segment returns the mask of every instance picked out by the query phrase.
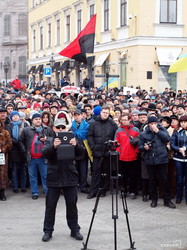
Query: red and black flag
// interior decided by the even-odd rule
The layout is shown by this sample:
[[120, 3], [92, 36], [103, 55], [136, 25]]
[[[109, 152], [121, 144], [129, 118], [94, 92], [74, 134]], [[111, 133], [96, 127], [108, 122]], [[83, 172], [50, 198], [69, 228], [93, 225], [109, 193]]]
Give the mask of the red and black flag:
[[74, 41], [69, 44], [66, 48], [62, 50], [59, 54], [63, 56], [71, 58], [77, 61], [82, 62], [85, 64], [87, 64], [86, 55], [86, 53], [93, 53], [94, 47], [95, 30], [96, 20], [96, 13], [90, 20], [85, 27], [78, 35]]

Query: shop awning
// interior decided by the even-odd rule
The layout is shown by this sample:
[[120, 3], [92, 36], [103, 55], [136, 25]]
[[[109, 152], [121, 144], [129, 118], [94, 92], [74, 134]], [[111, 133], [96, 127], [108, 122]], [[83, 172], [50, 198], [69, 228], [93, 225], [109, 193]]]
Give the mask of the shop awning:
[[34, 73], [42, 72], [43, 70], [43, 65], [39, 65], [35, 70]]
[[87, 64], [82, 63], [80, 67], [81, 68], [87, 68], [87, 66], [90, 66], [94, 64], [94, 62], [95, 56], [89, 56], [91, 57], [87, 57]]
[[59, 67], [58, 68], [59, 72], [60, 71], [66, 70], [69, 66], [69, 60], [65, 60], [67, 61], [64, 61], [62, 65]]
[[170, 65], [175, 61], [176, 61], [176, 60], [180, 54], [182, 50], [181, 48], [158, 48], [156, 49], [157, 53], [158, 61], [159, 61], [159, 65], [165, 66]]
[[101, 67], [109, 55], [111, 53], [106, 53], [102, 54], [98, 57], [94, 66], [96, 66]]
[[36, 67], [37, 66], [30, 66], [32, 67], [28, 70], [27, 74], [30, 74], [34, 72]]
[[60, 62], [55, 62], [53, 68], [52, 67], [52, 72], [54, 72], [58, 71], [58, 69], [60, 66]]

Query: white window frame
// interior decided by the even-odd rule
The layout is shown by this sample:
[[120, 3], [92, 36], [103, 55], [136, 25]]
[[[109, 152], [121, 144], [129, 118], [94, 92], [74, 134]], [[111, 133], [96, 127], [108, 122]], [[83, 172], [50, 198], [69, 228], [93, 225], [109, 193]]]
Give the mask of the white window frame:
[[[64, 12], [64, 18], [65, 30], [65, 34], [64, 41], [65, 43], [70, 41], [71, 39], [71, 11], [70, 13], [71, 8], [72, 7], [68, 6], [67, 7], [62, 9]], [[68, 40], [67, 31], [68, 33], [67, 26], [67, 16], [70, 16], [70, 27], [69, 34], [69, 38]]]
[[[183, 15], [182, 16], [183, 12], [183, 0], [177, 0], [177, 17], [176, 24], [170, 23], [166, 23], [169, 25], [182, 25], [183, 23], [182, 19]], [[160, 24], [161, 25], [165, 23], [160, 23], [160, 1], [162, 0], [156, 0], [156, 13], [155, 22], [156, 24]]]
[[[43, 50], [44, 50], [44, 28], [43, 22], [38, 22], [38, 35], [39, 39], [38, 40], [38, 44], [39, 46], [38, 47], [40, 51]], [[41, 38], [41, 29], [42, 31], [42, 35], [43, 33], [42, 37], [42, 41]], [[41, 46], [42, 44], [43, 46]]]
[[61, 29], [60, 31], [61, 27], [61, 21], [62, 20], [58, 19], [56, 21], [56, 45], [60, 45], [61, 39]]
[[111, 23], [110, 25], [111, 21], [111, 13], [110, 15], [111, 7], [111, 0], [109, 0], [109, 14], [108, 23], [109, 21], [108, 26], [108, 30], [105, 30], [104, 27], [104, 0], [102, 0], [102, 32], [106, 32], [110, 31], [111, 27]]
[[74, 4], [73, 2], [74, 9], [75, 7], [76, 17], [76, 30], [77, 36], [80, 31], [78, 31], [78, 21], [77, 23], [78, 17], [78, 11], [81, 11], [81, 28], [80, 28], [82, 31], [82, 23], [83, 17], [82, 19], [83, 15], [83, 7], [82, 9], [83, 0], [80, 0], [76, 1]]
[[32, 52], [36, 52], [36, 25], [32, 25], [34, 26], [31, 26], [32, 38], [32, 46], [31, 44], [32, 48]]
[[[55, 35], [54, 33], [55, 39], [55, 43], [57, 47], [58, 45], [59, 47], [60, 43], [58, 43], [57, 34], [57, 26], [58, 21], [62, 20], [60, 18], [60, 12], [58, 11], [53, 14], [55, 22]], [[61, 40], [61, 30], [59, 30], [60, 34], [58, 34], [60, 36], [59, 40], [60, 38]]]

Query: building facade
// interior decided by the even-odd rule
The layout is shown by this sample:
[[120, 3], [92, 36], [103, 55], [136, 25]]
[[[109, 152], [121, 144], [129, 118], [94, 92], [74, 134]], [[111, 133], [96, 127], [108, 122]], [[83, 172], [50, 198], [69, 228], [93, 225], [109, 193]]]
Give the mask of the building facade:
[[[49, 62], [52, 56], [55, 62], [52, 68], [53, 73], [50, 80], [57, 85], [59, 81], [64, 75], [68, 76], [75, 85], [79, 85], [88, 74], [92, 76], [94, 81], [94, 86], [98, 87], [102, 85], [106, 80], [104, 76], [108, 72], [110, 77], [108, 79], [109, 87], [116, 86], [120, 87], [127, 86], [140, 87], [147, 90], [151, 86], [158, 91], [163, 91], [165, 87], [171, 87], [174, 89], [185, 89], [187, 82], [187, 72], [182, 72], [178, 73], [168, 74], [169, 66], [182, 54], [187, 53], [187, 15], [186, 17], [187, 4], [187, 0], [152, 0], [150, 1], [142, 0], [65, 0], [61, 1], [55, 0], [29, 0], [29, 49], [28, 70], [29, 78], [38, 81], [50, 81], [43, 74], [43, 68], [51, 66]], [[97, 14], [94, 53], [87, 55], [88, 59], [88, 66], [83, 65], [58, 55], [59, 52], [75, 39], [78, 34], [85, 26], [89, 20], [95, 13]], [[103, 75], [103, 77], [94, 77], [97, 75]]]
[[27, 81], [27, 68], [28, 48], [28, 11], [27, 13], [28, 7], [28, 0], [17, 1], [15, 0], [5, 0], [0, 2], [0, 82], [10, 81], [15, 78], [17, 74], [23, 82]]

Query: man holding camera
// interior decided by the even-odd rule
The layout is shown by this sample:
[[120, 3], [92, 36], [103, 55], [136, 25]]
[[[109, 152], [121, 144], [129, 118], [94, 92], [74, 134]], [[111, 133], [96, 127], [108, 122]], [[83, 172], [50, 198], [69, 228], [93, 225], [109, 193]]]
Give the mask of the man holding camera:
[[164, 206], [171, 208], [176, 208], [176, 206], [171, 202], [169, 193], [168, 184], [168, 176], [167, 169], [168, 159], [167, 144], [170, 140], [170, 137], [166, 129], [159, 125], [156, 117], [150, 116], [148, 119], [148, 125], [143, 132], [140, 133], [140, 138], [138, 146], [140, 151], [142, 152], [142, 156], [146, 165], [147, 165], [149, 178], [150, 182], [150, 192], [152, 201], [150, 206], [153, 208], [157, 206], [158, 197], [157, 188], [157, 176], [163, 188], [163, 192]]
[[28, 163], [28, 169], [30, 185], [32, 193], [32, 199], [34, 200], [38, 199], [39, 195], [38, 182], [38, 171], [39, 171], [41, 178], [43, 188], [46, 194], [47, 192], [46, 182], [47, 170], [47, 164], [44, 158], [42, 153], [42, 149], [44, 145], [44, 143], [48, 136], [51, 136], [53, 132], [52, 132], [51, 128], [46, 126], [44, 128], [42, 125], [42, 121], [41, 116], [39, 113], [35, 113], [32, 117], [32, 126], [27, 127], [22, 130], [20, 137], [20, 143], [21, 151], [26, 153], [25, 154], [27, 159], [26, 159]]
[[[77, 196], [78, 173], [76, 167], [74, 163], [75, 155], [80, 155], [85, 151], [84, 147], [74, 138], [72, 138], [68, 141], [67, 139], [67, 144], [62, 144], [62, 140], [63, 136], [62, 132], [67, 132], [71, 127], [71, 121], [69, 115], [64, 111], [60, 111], [57, 115], [53, 127], [54, 135], [46, 140], [43, 150], [43, 154], [48, 160], [47, 185], [48, 190], [46, 198], [46, 206], [44, 224], [44, 229], [43, 227], [44, 235], [41, 241], [48, 242], [52, 238], [52, 234], [54, 230], [56, 208], [62, 189], [66, 203], [66, 215], [68, 227], [70, 228], [71, 232], [70, 236], [78, 240], [82, 240], [83, 238], [79, 231], [80, 227], [78, 223]], [[73, 158], [73, 153], [75, 153]]]

